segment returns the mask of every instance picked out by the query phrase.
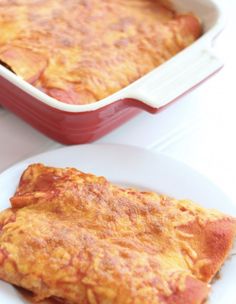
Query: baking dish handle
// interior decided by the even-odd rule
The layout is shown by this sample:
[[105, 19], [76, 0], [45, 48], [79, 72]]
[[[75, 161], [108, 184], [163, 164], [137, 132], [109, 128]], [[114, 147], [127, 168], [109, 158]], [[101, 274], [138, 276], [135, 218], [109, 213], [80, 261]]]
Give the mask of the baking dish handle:
[[[215, 56], [210, 50], [206, 49], [207, 50], [202, 50], [194, 54], [180, 54], [179, 58], [175, 57], [162, 65], [159, 68], [145, 76], [142, 83], [136, 83], [130, 92], [129, 97], [142, 102], [146, 111], [155, 112], [160, 108], [166, 105], [188, 91], [195, 86], [220, 69], [223, 65], [220, 59]], [[142, 107], [141, 103], [139, 107]]]

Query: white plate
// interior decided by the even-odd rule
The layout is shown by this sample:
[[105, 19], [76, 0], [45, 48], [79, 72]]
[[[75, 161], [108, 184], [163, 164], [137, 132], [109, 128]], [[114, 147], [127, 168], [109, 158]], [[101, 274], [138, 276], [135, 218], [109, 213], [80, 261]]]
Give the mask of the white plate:
[[[39, 162], [52, 166], [64, 167], [68, 166], [77, 168], [83, 171], [105, 176], [111, 181], [121, 185], [130, 186], [157, 191], [178, 198], [184, 198], [193, 200], [208, 208], [215, 208], [232, 215], [236, 217], [236, 205], [232, 204], [225, 194], [211, 182], [206, 178], [184, 164], [164, 155], [151, 152], [140, 148], [119, 145], [99, 144], [85, 145], [68, 147], [38, 155], [16, 165], [4, 172], [0, 176], [0, 210], [7, 208], [9, 205], [9, 199], [13, 194], [19, 181], [19, 177], [28, 164]], [[236, 304], [235, 282], [236, 270], [236, 258], [235, 256], [228, 260], [221, 271], [221, 278], [214, 284], [209, 304]], [[27, 302], [15, 291], [15, 289], [6, 283], [0, 282], [0, 304], [22, 304]]]

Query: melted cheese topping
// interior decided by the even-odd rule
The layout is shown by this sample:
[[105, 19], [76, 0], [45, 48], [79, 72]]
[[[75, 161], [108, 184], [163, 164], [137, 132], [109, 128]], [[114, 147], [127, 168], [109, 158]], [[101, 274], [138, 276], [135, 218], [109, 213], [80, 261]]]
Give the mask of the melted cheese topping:
[[140, 304], [173, 304], [180, 299], [189, 304], [203, 303], [209, 291], [208, 283], [219, 269], [231, 248], [236, 229], [236, 220], [214, 210], [207, 210], [189, 201], [180, 201], [154, 193], [121, 188], [108, 182], [105, 178], [83, 173], [74, 169], [61, 169], [46, 167], [42, 165], [32, 165], [24, 173], [16, 193], [11, 200], [12, 208], [0, 213], [0, 278], [34, 292], [37, 300], [52, 297], [61, 298], [69, 304]]
[[201, 27], [197, 18], [190, 14], [186, 15], [178, 15], [171, 9], [164, 6], [160, 0], [118, 0], [114, 1], [106, 0], [26, 0], [0, 0], [0, 60], [8, 65], [15, 73], [56, 99], [67, 103], [78, 104], [84, 104], [97, 101], [121, 89], [150, 71], [193, 42], [201, 33]]

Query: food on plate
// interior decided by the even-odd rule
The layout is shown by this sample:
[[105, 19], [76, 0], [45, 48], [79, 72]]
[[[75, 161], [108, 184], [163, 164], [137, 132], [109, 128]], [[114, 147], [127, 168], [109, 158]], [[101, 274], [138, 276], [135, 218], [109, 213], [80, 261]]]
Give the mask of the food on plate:
[[14, 0], [0, 0], [0, 60], [18, 75], [49, 95], [63, 102], [73, 104], [86, 104], [100, 100], [125, 87], [167, 60], [193, 42], [201, 35], [202, 29], [199, 19], [191, 13], [185, 14], [178, 14], [166, 3], [169, 1], [155, 0], [133, 0], [129, 1], [121, 0], [114, 1], [106, 0], [85, 0], [81, 1], [73, 0], [68, 1], [62, 0]]
[[0, 212], [0, 279], [33, 292], [36, 301], [51, 298], [59, 299], [68, 304], [128, 304], [132, 303], [153, 304], [204, 304], [210, 291], [210, 282], [219, 270], [230, 252], [236, 232], [236, 220], [217, 211], [205, 209], [190, 201], [178, 200], [151, 192], [144, 192], [129, 188], [123, 188], [112, 184], [103, 177], [87, 174], [72, 168], [65, 169], [49, 167], [39, 164], [32, 164], [24, 171], [15, 194], [11, 199], [12, 207]]

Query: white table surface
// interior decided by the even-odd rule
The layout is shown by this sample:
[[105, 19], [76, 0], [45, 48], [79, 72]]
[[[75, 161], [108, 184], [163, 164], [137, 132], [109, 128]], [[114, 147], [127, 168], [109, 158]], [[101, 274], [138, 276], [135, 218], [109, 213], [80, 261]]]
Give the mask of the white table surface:
[[[227, 16], [227, 26], [216, 42], [214, 48], [218, 55], [223, 59], [225, 66], [222, 70], [193, 91], [172, 104], [156, 116], [144, 112], [97, 142], [105, 142], [127, 144], [139, 146], [168, 154], [190, 165], [209, 177], [223, 188], [226, 193], [236, 202], [236, 147], [235, 143], [236, 139], [236, 78], [235, 74], [236, 68], [236, 20], [235, 16], [236, 6], [236, 0], [221, 0]], [[38, 153], [62, 146], [41, 134], [12, 114], [0, 107], [0, 172], [16, 162]]]

